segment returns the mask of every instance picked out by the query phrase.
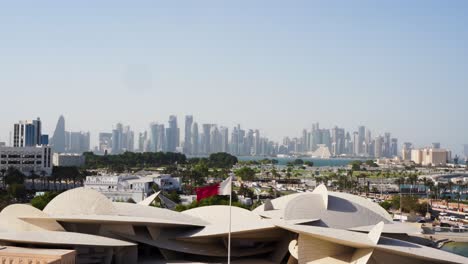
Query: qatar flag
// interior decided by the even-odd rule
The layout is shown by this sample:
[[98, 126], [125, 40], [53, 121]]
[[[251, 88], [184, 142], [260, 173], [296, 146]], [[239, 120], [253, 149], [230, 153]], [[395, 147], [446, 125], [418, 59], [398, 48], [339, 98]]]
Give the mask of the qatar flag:
[[232, 186], [231, 188], [232, 181], [232, 178], [231, 176], [224, 180], [223, 182], [208, 186], [202, 187], [197, 188], [196, 191], [197, 197], [197, 201], [199, 201], [205, 198], [206, 198], [218, 195], [231, 195]]

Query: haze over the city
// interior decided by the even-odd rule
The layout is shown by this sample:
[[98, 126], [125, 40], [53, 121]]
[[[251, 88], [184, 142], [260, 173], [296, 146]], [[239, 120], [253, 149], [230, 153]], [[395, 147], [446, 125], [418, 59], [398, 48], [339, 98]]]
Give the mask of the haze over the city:
[[63, 114], [67, 121], [67, 129], [89, 131], [95, 144], [99, 131], [108, 131], [118, 122], [129, 124], [136, 132], [146, 130], [151, 121], [166, 122], [170, 114], [179, 116], [181, 128], [184, 115], [191, 114], [201, 123], [216, 123], [231, 127], [239, 123], [245, 127], [260, 129], [264, 135], [278, 141], [284, 136], [299, 136], [302, 128], [310, 128], [312, 123], [319, 122], [324, 127], [339, 126], [355, 130], [359, 124], [371, 127], [376, 134], [391, 131], [401, 142], [409, 141], [421, 146], [438, 141], [458, 154], [468, 139], [466, 135], [468, 110], [465, 106], [468, 95], [468, 29], [462, 25], [468, 25], [468, 3], [464, 1], [437, 2], [433, 1], [361, 1], [357, 2], [295, 1], [287, 4], [283, 1], [200, 1], [183, 3], [144, 1], [16, 1], [2, 3], [0, 10], [0, 87], [3, 111], [0, 117], [0, 141], [7, 141], [13, 124], [19, 120], [41, 117], [46, 133], [52, 134], [59, 116]]

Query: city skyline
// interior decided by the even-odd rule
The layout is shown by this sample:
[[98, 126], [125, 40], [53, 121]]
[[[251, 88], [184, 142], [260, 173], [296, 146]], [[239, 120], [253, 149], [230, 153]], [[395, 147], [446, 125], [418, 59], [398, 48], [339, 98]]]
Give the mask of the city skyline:
[[[434, 141], [441, 142], [458, 154], [467, 140], [464, 131], [468, 131], [468, 124], [462, 121], [468, 110], [463, 106], [468, 95], [466, 85], [468, 29], [458, 26], [467, 22], [465, 2], [442, 3], [434, 1], [410, 2], [396, 1], [376, 3], [340, 3], [299, 1], [287, 8], [280, 2], [270, 1], [223, 3], [203, 2], [195, 4], [155, 3], [142, 1], [131, 4], [119, 1], [91, 3], [44, 1], [25, 5], [14, 2], [4, 4], [0, 12], [0, 21], [9, 26], [0, 29], [4, 40], [0, 43], [0, 54], [2, 58], [0, 86], [7, 99], [2, 102], [5, 109], [13, 109], [0, 117], [0, 141], [8, 141], [11, 124], [26, 117], [40, 116], [45, 123], [54, 124], [61, 113], [70, 120], [69, 127], [72, 131], [89, 130], [95, 139], [98, 132], [119, 122], [131, 125], [137, 131], [146, 129], [149, 121], [166, 119], [171, 113], [180, 117], [189, 113], [200, 118], [199, 123], [219, 123], [231, 128], [239, 123], [244, 127], [256, 127], [278, 142], [285, 135], [297, 135], [297, 131], [317, 121], [325, 127], [339, 126], [350, 129], [362, 124], [374, 128], [379, 134], [391, 130], [402, 142], [409, 141], [422, 146]], [[53, 128], [49, 126], [46, 130], [50, 135]]]
[[[50, 143], [55, 151], [77, 153], [88, 151], [94, 151], [101, 153], [119, 154], [125, 151], [152, 152], [160, 151], [169, 152], [180, 152], [190, 155], [205, 155], [217, 152], [226, 152], [240, 156], [271, 156], [282, 154], [302, 153], [314, 156], [318, 152], [322, 153], [326, 149], [325, 155], [338, 156], [361, 156], [378, 158], [383, 157], [406, 156], [400, 151], [407, 149], [430, 147], [437, 149], [443, 148], [453, 151], [439, 142], [419, 146], [410, 142], [402, 142], [390, 132], [376, 133], [371, 128], [361, 125], [354, 129], [347, 129], [336, 126], [329, 128], [321, 127], [319, 123], [312, 123], [309, 129], [304, 128], [299, 136], [285, 135], [279, 142], [267, 137], [259, 129], [243, 127], [239, 124], [231, 128], [221, 124], [207, 123], [201, 123], [199, 128], [196, 117], [189, 115], [184, 116], [186, 122], [178, 122], [177, 116], [170, 115], [166, 126], [164, 122], [151, 122], [146, 130], [134, 131], [129, 124], [116, 123], [111, 129], [99, 131], [96, 145], [91, 143], [93, 137], [90, 132], [82, 131], [74, 131], [67, 129], [65, 116], [61, 115], [58, 119], [53, 135], [50, 139]], [[31, 141], [28, 146], [33, 146], [34, 137], [44, 138], [44, 144], [48, 144], [49, 136], [40, 132], [43, 126], [40, 117], [35, 120], [24, 120], [14, 124], [14, 146], [19, 146], [19, 140]], [[466, 156], [466, 144], [464, 150], [461, 156]], [[28, 132], [27, 128], [32, 131], [28, 134], [19, 134]], [[21, 124], [25, 129], [18, 129]], [[454, 156], [460, 153], [453, 152]]]

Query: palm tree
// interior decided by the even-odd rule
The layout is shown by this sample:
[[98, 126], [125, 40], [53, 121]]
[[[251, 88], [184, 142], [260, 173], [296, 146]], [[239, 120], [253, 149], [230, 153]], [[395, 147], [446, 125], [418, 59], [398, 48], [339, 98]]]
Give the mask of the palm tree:
[[0, 170], [2, 181], [3, 188], [6, 189], [5, 179], [7, 170], [4, 168], [0, 169]]
[[35, 190], [35, 180], [37, 177], [36, 173], [35, 173], [34, 169], [30, 171], [30, 175], [32, 182], [32, 190]]
[[[45, 182], [44, 182], [46, 179], [46, 172], [43, 170], [41, 170], [40, 174], [43, 181], [43, 189], [45, 186]], [[49, 185], [50, 181], [48, 180], [48, 176], [47, 179], [48, 185], [47, 190], [50, 190], [49, 186], [50, 184]]]

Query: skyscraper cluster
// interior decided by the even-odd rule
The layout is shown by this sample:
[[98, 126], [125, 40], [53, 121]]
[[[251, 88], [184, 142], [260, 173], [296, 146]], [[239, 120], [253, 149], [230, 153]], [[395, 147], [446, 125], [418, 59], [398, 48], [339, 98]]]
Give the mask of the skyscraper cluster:
[[134, 151], [134, 133], [129, 126], [125, 126], [119, 122], [111, 132], [103, 132], [99, 133], [99, 143], [98, 148], [99, 152], [104, 153], [120, 154], [127, 151], [132, 152]]
[[277, 147], [273, 142], [261, 137], [259, 130], [243, 130], [239, 125], [233, 128], [230, 135], [229, 128], [208, 123], [199, 125], [190, 114], [185, 118], [183, 142], [181, 138], [176, 116], [170, 116], [167, 129], [164, 124], [156, 123], [150, 124], [149, 130], [139, 134], [138, 143], [138, 151], [166, 151], [173, 152], [175, 151], [182, 152], [188, 155], [207, 155], [218, 152], [227, 152], [236, 155], [274, 155], [277, 151]]
[[[387, 133], [373, 137], [371, 131], [364, 126], [360, 126], [354, 131], [348, 131], [336, 126], [330, 129], [320, 127], [319, 123], [312, 124], [310, 130], [304, 129], [299, 137], [290, 138], [285, 136], [281, 144], [274, 142], [263, 136], [258, 129], [245, 129], [238, 125], [232, 128], [210, 123], [199, 124], [192, 115], [185, 116], [184, 127], [180, 130], [177, 116], [170, 115], [167, 124], [155, 122], [150, 124], [148, 130], [138, 133], [136, 140], [131, 128], [120, 123], [116, 124], [112, 131], [99, 133], [99, 142], [96, 150], [101, 153], [118, 154], [128, 151], [151, 152], [181, 152], [190, 156], [205, 155], [218, 152], [225, 152], [239, 156], [269, 156], [281, 154], [285, 155], [296, 154], [312, 155], [316, 151], [336, 157], [344, 156], [381, 158], [398, 156], [398, 140]], [[65, 132], [65, 119], [61, 116], [58, 122], [53, 136], [51, 140], [51, 144], [56, 152], [74, 152], [79, 153], [90, 150], [90, 137], [89, 132]], [[39, 139], [37, 136], [40, 131], [40, 119], [31, 121], [15, 124], [15, 144], [25, 144], [17, 134], [16, 131], [24, 131], [34, 139], [28, 139], [28, 143], [35, 140], [47, 140], [47, 138]]]
[[383, 157], [393, 157], [398, 155], [398, 139], [392, 138], [390, 133], [385, 133], [383, 137], [379, 135], [373, 138], [370, 130], [364, 126], [359, 126], [357, 131], [350, 132], [346, 132], [344, 128], [334, 127], [330, 129], [324, 129], [320, 128], [319, 123], [314, 123], [310, 130], [304, 129], [300, 138], [293, 138], [285, 137], [282, 144], [279, 149], [279, 154], [302, 153], [312, 153], [317, 150], [320, 146], [328, 148], [332, 156], [351, 156], [374, 157], [378, 158]]
[[53, 136], [50, 141], [50, 144], [54, 152], [63, 153], [82, 153], [90, 150], [90, 132], [74, 131], [66, 131], [65, 126], [65, 118], [62, 116], [60, 116], [55, 129]]

